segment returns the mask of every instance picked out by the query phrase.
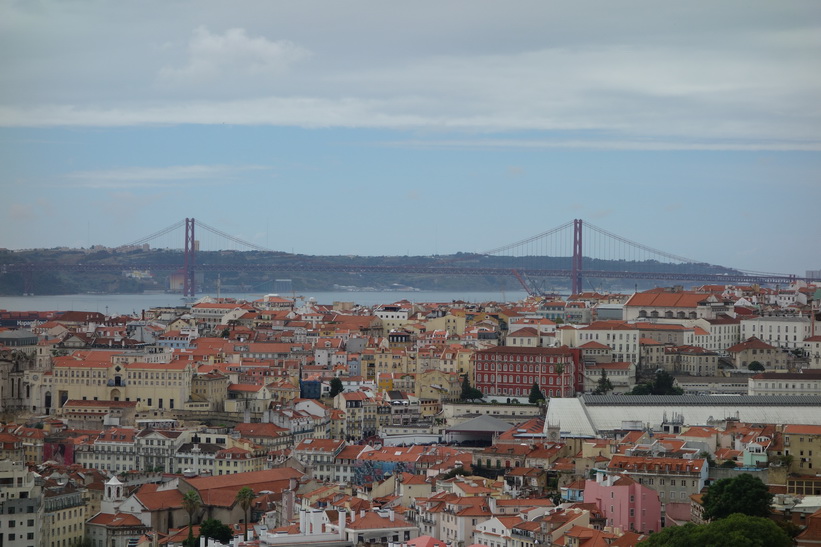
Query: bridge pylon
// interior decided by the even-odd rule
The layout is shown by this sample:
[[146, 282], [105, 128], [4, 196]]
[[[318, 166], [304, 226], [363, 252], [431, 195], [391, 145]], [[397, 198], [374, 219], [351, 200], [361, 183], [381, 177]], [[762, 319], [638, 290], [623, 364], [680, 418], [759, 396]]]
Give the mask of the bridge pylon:
[[571, 288], [572, 294], [578, 294], [582, 292], [583, 284], [583, 274], [582, 276], [583, 266], [582, 233], [583, 223], [581, 219], [574, 219], [574, 229], [573, 252], [571, 268]]
[[195, 280], [196, 247], [195, 234], [195, 218], [185, 218], [185, 234], [184, 257], [183, 275], [184, 279], [183, 284], [183, 296], [191, 297], [195, 296], [196, 289]]

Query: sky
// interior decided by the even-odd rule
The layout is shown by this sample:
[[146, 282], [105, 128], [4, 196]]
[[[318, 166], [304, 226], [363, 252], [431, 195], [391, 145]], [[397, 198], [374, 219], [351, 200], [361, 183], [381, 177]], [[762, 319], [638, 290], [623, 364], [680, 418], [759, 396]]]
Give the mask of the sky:
[[309, 254], [424, 255], [483, 251], [527, 238], [577, 218], [634, 241], [681, 256], [744, 270], [800, 274], [821, 266], [821, 2], [809, 1], [579, 2], [514, 1], [212, 1], [0, 0], [0, 246], [11, 249], [126, 244], [189, 217], [266, 248]]

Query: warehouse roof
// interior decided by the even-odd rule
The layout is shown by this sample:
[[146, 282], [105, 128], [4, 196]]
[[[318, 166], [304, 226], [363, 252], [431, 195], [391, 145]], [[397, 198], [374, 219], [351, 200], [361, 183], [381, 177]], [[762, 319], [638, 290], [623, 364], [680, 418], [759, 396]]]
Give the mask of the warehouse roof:
[[577, 398], [552, 398], [548, 405], [546, 421], [551, 425], [557, 425], [564, 436], [594, 436], [611, 431], [631, 428], [638, 424], [643, 428], [660, 429], [663, 422], [680, 415], [686, 425], [705, 425], [728, 418], [733, 418], [749, 423], [821, 425], [821, 397], [688, 396], [592, 396], [587, 395]]

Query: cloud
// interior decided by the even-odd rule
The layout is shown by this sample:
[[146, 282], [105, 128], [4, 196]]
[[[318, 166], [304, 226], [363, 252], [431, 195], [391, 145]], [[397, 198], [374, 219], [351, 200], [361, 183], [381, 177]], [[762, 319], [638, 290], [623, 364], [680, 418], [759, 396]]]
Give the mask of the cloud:
[[243, 85], [252, 83], [246, 80], [283, 75], [294, 64], [311, 56], [309, 51], [287, 40], [271, 41], [263, 37], [249, 37], [244, 28], [231, 28], [223, 34], [212, 33], [205, 26], [195, 29], [188, 44], [186, 63], [181, 67], [163, 67], [158, 74], [158, 83], [178, 87], [190, 87], [217, 82], [221, 85], [226, 81], [234, 81], [241, 77]]
[[551, 139], [487, 138], [440, 140], [414, 140], [396, 141], [381, 143], [386, 146], [425, 148], [451, 148], [455, 149], [496, 148], [520, 148], [613, 150], [673, 151], [677, 150], [748, 151], [821, 151], [821, 141], [791, 141], [769, 140], [724, 140], [704, 139], [700, 141], [667, 139], [663, 140], [648, 139], [638, 140], [616, 135], [608, 139], [597, 138], [585, 139]]
[[242, 172], [268, 169], [261, 166], [199, 165], [188, 165], [184, 166], [152, 167], [129, 167], [116, 169], [72, 172], [65, 177], [77, 187], [103, 189], [117, 189], [201, 185], [206, 181], [218, 182], [233, 178]]
[[[412, 7], [357, 1], [358, 10], [342, 5], [323, 6], [323, 17], [317, 17], [313, 3], [282, 4], [248, 1], [240, 11], [214, 1], [191, 4], [158, 2], [140, 10], [121, 3], [65, 8], [58, 2], [38, 11], [22, 2], [11, 6], [7, 34], [0, 34], [0, 53], [7, 85], [0, 87], [0, 127], [90, 126], [105, 127], [179, 124], [214, 124], [370, 128], [494, 134], [480, 146], [532, 146], [634, 150], [821, 150], [821, 116], [815, 104], [821, 92], [821, 71], [815, 70], [821, 49], [817, 3], [797, 1], [789, 11], [769, 2], [751, 0], [742, 11], [735, 5], [688, 3], [661, 10], [641, 0], [624, 6], [595, 1], [583, 6], [525, 1], [503, 6], [492, 3], [414, 3]], [[509, 140], [507, 134], [522, 131], [555, 133], [556, 139]], [[106, 25], [107, 19], [128, 24]]]

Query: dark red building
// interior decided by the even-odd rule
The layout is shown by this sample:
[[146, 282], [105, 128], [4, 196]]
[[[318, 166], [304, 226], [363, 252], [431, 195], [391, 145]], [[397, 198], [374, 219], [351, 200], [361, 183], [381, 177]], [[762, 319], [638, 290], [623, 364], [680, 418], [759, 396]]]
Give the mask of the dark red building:
[[[529, 396], [533, 383], [536, 381], [545, 397], [573, 397], [576, 391], [583, 391], [583, 369], [580, 365], [581, 359], [580, 350], [564, 346], [559, 348], [531, 347], [513, 347], [503, 346], [479, 351], [474, 354], [474, 385], [486, 395], [500, 395], [524, 397]], [[560, 380], [559, 365], [563, 367]]]

